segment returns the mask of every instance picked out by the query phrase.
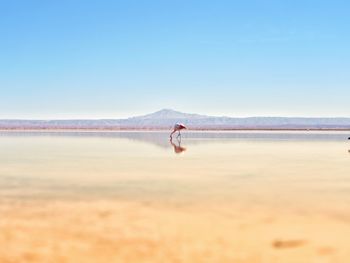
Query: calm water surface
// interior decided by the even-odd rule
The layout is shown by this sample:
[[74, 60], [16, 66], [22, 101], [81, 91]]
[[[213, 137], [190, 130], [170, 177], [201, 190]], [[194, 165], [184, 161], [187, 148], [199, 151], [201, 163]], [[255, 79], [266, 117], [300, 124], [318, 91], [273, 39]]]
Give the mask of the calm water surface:
[[[180, 140], [169, 141], [168, 133], [160, 132], [0, 132], [0, 202], [1, 220], [0, 244], [7, 249], [0, 253], [0, 262], [76, 262], [77, 258], [85, 262], [151, 262], [350, 262], [350, 144], [347, 140], [348, 133], [339, 132], [185, 132]], [[38, 234], [33, 244], [31, 237]]]

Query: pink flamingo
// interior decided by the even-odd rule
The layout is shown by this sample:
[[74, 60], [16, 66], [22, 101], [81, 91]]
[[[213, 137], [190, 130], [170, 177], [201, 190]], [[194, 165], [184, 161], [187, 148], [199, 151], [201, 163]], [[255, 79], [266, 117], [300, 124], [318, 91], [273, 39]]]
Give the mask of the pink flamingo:
[[172, 139], [172, 135], [176, 132], [178, 132], [178, 136], [177, 137], [181, 136], [180, 130], [181, 131], [183, 129], [187, 129], [187, 128], [184, 124], [180, 123], [176, 123], [174, 126], [173, 130], [170, 135], [171, 140]]

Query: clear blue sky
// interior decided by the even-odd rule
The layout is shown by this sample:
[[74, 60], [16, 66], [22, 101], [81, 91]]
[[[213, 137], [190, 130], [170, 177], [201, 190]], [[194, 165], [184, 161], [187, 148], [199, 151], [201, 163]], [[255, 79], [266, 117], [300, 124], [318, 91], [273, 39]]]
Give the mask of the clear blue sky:
[[350, 116], [350, 1], [300, 0], [244, 0], [239, 1], [229, 0], [158, 0], [91, 1], [84, 0], [35, 1], [0, 0], [0, 118], [114, 118], [151, 112], [163, 108], [171, 108], [187, 112], [219, 115], [242, 116], [260, 115], [285, 116]]

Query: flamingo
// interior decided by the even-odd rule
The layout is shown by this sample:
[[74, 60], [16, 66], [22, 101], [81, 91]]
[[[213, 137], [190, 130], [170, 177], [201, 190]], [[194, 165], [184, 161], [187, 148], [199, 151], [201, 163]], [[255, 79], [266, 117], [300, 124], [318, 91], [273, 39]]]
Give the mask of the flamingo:
[[184, 124], [180, 123], [176, 123], [174, 126], [173, 130], [170, 135], [171, 140], [172, 139], [172, 135], [176, 132], [178, 132], [178, 136], [177, 137], [181, 136], [180, 130], [181, 131], [183, 129], [187, 129], [187, 128]]

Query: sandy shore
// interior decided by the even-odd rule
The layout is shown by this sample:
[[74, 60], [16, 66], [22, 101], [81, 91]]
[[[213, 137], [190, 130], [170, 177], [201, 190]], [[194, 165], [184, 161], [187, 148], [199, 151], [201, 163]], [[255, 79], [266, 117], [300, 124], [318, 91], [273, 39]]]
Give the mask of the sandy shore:
[[273, 210], [261, 207], [249, 208], [238, 207], [234, 204], [194, 204], [186, 206], [166, 206], [159, 204], [108, 200], [87, 202], [77, 201], [55, 201], [33, 200], [31, 201], [2, 201], [0, 208], [1, 213], [0, 228], [0, 262], [6, 263], [19, 262], [170, 262], [238, 262], [246, 263], [261, 262], [346, 262], [350, 257], [350, 226], [346, 219], [322, 215], [306, 215]]

